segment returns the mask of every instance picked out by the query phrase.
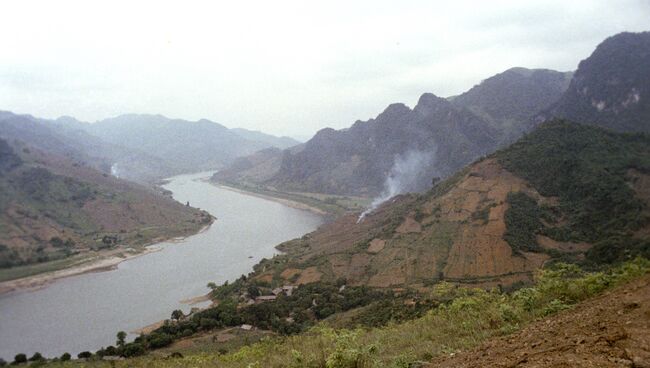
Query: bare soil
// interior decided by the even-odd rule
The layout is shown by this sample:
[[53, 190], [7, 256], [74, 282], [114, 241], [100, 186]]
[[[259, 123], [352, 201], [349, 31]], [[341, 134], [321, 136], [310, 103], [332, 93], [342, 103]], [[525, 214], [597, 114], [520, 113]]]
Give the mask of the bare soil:
[[537, 322], [510, 336], [491, 340], [472, 350], [439, 358], [431, 363], [428, 367], [526, 367], [530, 368], [553, 367], [650, 367], [650, 275], [584, 302], [571, 309]]

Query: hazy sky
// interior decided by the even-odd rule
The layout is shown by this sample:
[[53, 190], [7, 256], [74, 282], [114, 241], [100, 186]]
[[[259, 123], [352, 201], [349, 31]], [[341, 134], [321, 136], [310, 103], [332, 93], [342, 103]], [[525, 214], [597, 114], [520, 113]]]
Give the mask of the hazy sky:
[[485, 78], [514, 66], [543, 67], [564, 71], [573, 69], [606, 37], [622, 31], [650, 30], [650, 0], [558, 1], [377, 1], [174, 1], [19, 1], [3, 1], [0, 25], [0, 109], [49, 118], [70, 115], [89, 122], [124, 113], [159, 113], [170, 117], [196, 120], [204, 117], [228, 126], [263, 130], [272, 134], [308, 135], [325, 126], [342, 128], [377, 115], [391, 102], [403, 102], [412, 107], [424, 91], [446, 96], [460, 93]]

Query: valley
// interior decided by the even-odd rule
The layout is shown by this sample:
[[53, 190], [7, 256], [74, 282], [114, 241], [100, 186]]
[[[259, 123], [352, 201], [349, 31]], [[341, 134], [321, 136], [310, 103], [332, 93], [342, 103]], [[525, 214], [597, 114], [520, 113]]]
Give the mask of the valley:
[[[476, 76], [459, 65], [479, 66], [474, 57], [455, 60], [457, 75], [434, 72], [440, 80], [413, 83], [413, 78], [367, 71], [369, 75], [322, 76], [301, 87], [301, 98], [288, 99], [298, 82], [322, 67], [332, 74], [330, 61], [296, 59], [247, 82], [247, 91], [214, 89], [207, 65], [191, 72], [202, 75], [189, 94], [166, 99], [161, 111], [172, 112], [182, 101], [193, 106], [188, 120], [152, 113], [113, 114], [87, 123], [70, 116], [49, 119], [0, 110], [0, 352], [0, 364], [70, 367], [244, 367], [409, 368], [466, 366], [541, 367], [567, 366], [650, 367], [648, 348], [650, 246], [650, 32], [618, 32], [593, 45], [572, 71], [538, 57], [529, 68], [492, 63], [486, 78], [442, 96], [428, 90], [451, 91], [445, 84]], [[345, 89], [346, 104], [364, 106], [363, 119], [325, 123], [349, 107], [317, 88], [323, 80], [362, 87], [379, 77], [393, 88], [355, 93]], [[255, 129], [259, 124], [276, 132], [317, 131], [303, 142]], [[287, 53], [284, 48], [237, 61], [238, 68]], [[292, 74], [268, 95], [275, 71], [288, 69]], [[248, 128], [232, 128], [217, 122], [240, 115]], [[313, 122], [315, 111], [305, 108], [318, 94], [323, 114]], [[411, 96], [413, 105], [391, 100], [395, 96]], [[248, 77], [231, 69], [233, 84]], [[272, 108], [258, 97], [264, 95], [276, 101]], [[171, 37], [164, 45], [172, 50], [179, 39]], [[144, 99], [174, 91], [162, 89]], [[171, 75], [165, 83], [181, 83]]]
[[[37, 351], [50, 356], [59, 355], [67, 351], [76, 354], [82, 351], [112, 344], [118, 330], [131, 332], [168, 317], [172, 310], [181, 309], [187, 314], [192, 307], [207, 306], [205, 302], [185, 305], [182, 301], [208, 293], [207, 283], [231, 281], [246, 273], [263, 257], [271, 258], [277, 251], [273, 248], [278, 243], [299, 236], [316, 228], [322, 221], [320, 216], [269, 201], [218, 188], [201, 180], [212, 173], [203, 173], [172, 178], [164, 187], [173, 192], [175, 200], [185, 203], [189, 201], [218, 218], [207, 230], [183, 239], [158, 243], [146, 248], [148, 254], [129, 259], [121, 259], [103, 272], [93, 272], [62, 279], [35, 290], [22, 290], [0, 295], [0, 307], [4, 317], [0, 323], [0, 356], [9, 357], [22, 352], [32, 354]], [[56, 321], [51, 320], [53, 313], [59, 316]], [[45, 332], [41, 327], [45, 325], [51, 326]]]

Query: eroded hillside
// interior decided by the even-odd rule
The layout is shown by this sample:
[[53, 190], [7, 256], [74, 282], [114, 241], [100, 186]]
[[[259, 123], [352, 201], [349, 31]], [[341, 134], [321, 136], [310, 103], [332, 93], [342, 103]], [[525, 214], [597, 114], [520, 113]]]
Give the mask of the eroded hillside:
[[[598, 263], [615, 261], [646, 253], [648, 248], [648, 193], [644, 185], [650, 176], [650, 137], [643, 135], [625, 135], [556, 120], [545, 125], [505, 150], [477, 162], [424, 194], [399, 196], [385, 204], [358, 223], [358, 214], [349, 214], [302, 238], [282, 244], [279, 248], [289, 253], [257, 266], [257, 278], [270, 282], [274, 280], [300, 284], [345, 278], [350, 284], [380, 287], [427, 286], [442, 280], [485, 286], [506, 285], [530, 281], [534, 272], [546, 262], [559, 259]], [[598, 154], [607, 149], [608, 155]]]

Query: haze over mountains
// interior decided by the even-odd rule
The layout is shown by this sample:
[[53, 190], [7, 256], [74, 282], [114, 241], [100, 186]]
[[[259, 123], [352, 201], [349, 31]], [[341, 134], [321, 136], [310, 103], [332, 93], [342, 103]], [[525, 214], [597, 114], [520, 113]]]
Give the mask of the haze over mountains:
[[175, 174], [217, 169], [232, 162], [236, 157], [252, 153], [260, 149], [271, 147], [285, 148], [300, 143], [288, 137], [279, 138], [259, 132], [249, 131], [242, 129], [229, 129], [220, 124], [205, 120], [194, 122], [177, 119], [170, 119], [160, 115], [124, 115], [90, 124], [79, 121], [71, 117], [62, 117], [53, 121], [35, 118], [27, 115], [18, 115], [3, 111], [0, 115], [0, 137], [11, 140], [18, 139], [45, 150], [63, 154], [92, 163], [97, 169], [114, 174], [126, 179], [142, 183], [149, 183]]
[[56, 260], [98, 249], [112, 249], [117, 243], [142, 244], [152, 240], [189, 234], [209, 222], [207, 214], [182, 205], [148, 188], [153, 182], [176, 174], [216, 169], [233, 161], [237, 156], [251, 153], [262, 148], [274, 146], [285, 148], [297, 143], [289, 138], [278, 138], [258, 132], [231, 129], [206, 120], [195, 122], [169, 119], [159, 115], [125, 115], [91, 124], [80, 122], [70, 117], [63, 117], [53, 121], [0, 111], [0, 262], [0, 267], [9, 267]]
[[650, 45], [650, 34], [645, 32], [620, 34], [607, 39], [597, 47], [593, 54], [581, 63], [575, 73], [537, 69], [513, 68], [487, 79], [463, 94], [444, 99], [429, 93], [424, 94], [412, 110], [403, 104], [392, 104], [375, 119], [364, 122], [358, 121], [349, 128], [336, 131], [326, 127], [305, 144], [283, 152], [269, 151], [256, 154], [246, 165], [241, 158], [235, 167], [228, 168], [215, 175], [215, 180], [226, 183], [273, 188], [286, 191], [319, 192], [346, 195], [377, 195], [385, 190], [397, 162], [411, 152], [424, 153], [427, 157], [419, 171], [423, 177], [413, 178], [399, 192], [423, 190], [429, 187], [432, 177], [445, 177], [473, 160], [510, 142], [532, 129], [537, 123], [557, 116], [620, 131], [648, 131], [648, 99], [643, 97], [647, 95]]

